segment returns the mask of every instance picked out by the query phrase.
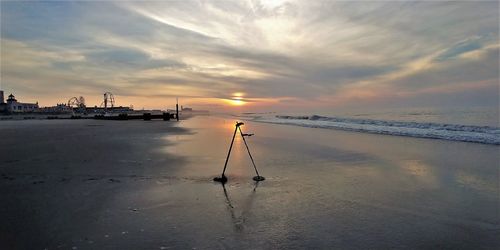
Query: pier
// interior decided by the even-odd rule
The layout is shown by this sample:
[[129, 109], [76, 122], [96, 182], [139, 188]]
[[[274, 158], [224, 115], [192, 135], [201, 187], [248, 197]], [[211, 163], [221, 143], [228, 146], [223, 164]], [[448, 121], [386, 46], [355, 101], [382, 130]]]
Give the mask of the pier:
[[105, 115], [85, 116], [73, 115], [69, 118], [65, 117], [64, 118], [56, 116], [50, 116], [46, 118], [48, 119], [85, 119], [108, 120], [119, 120], [123, 121], [128, 120], [142, 120], [147, 121], [160, 119], [166, 121], [177, 118], [175, 114], [167, 113], [169, 112], [165, 112], [161, 114], [144, 113], [142, 114], [129, 114], [123, 113], [115, 115]]

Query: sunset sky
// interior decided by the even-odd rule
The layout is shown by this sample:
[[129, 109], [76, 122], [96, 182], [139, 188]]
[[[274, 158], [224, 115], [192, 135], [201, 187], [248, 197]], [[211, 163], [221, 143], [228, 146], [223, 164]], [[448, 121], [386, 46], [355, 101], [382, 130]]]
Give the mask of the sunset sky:
[[32, 102], [39, 101], [41, 106], [49, 106], [66, 101], [73, 96], [84, 96], [90, 106], [99, 105], [103, 92], [110, 91], [115, 95], [118, 105], [151, 108], [173, 108], [177, 95], [185, 105], [203, 109], [252, 111], [279, 110], [323, 110], [330, 109], [408, 107], [498, 106], [499, 86], [499, 2], [353, 2], [313, 1], [272, 1], [190, 1], [146, 2], [101, 1], [1, 2], [1, 87], [7, 94], [14, 93], [20, 101]]

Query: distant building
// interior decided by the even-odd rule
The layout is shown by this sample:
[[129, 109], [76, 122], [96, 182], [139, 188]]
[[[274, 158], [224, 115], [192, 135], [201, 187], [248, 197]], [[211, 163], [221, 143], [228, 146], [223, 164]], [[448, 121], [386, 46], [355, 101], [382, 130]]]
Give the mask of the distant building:
[[41, 113], [60, 114], [68, 114], [73, 112], [73, 108], [63, 103], [61, 104], [57, 104], [56, 106], [46, 107], [39, 108], [37, 112]]
[[0, 91], [0, 113], [5, 113], [7, 110], [7, 105], [4, 101], [4, 93], [1, 89]]
[[[18, 102], [13, 94], [10, 94], [6, 102], [6, 111], [12, 113], [16, 113], [33, 112], [37, 111], [39, 107], [37, 103], [24, 103]], [[2, 92], [2, 98], [3, 96], [3, 90]]]
[[181, 105], [181, 111], [185, 111], [190, 112], [194, 110], [192, 108], [184, 107]]
[[105, 107], [100, 107], [94, 106], [96, 107], [87, 107], [85, 108], [85, 112], [89, 114], [95, 113], [99, 114], [106, 113], [125, 113], [134, 111], [132, 108], [128, 107], [121, 107], [123, 106], [115, 107], [111, 107], [103, 108]]
[[[205, 115], [209, 114], [209, 111], [207, 110], [195, 110], [191, 108], [187, 107], [185, 107], [181, 105], [181, 109], [179, 110], [181, 114], [192, 115]], [[171, 112], [174, 113], [177, 111], [172, 109], [167, 109], [167, 112]]]

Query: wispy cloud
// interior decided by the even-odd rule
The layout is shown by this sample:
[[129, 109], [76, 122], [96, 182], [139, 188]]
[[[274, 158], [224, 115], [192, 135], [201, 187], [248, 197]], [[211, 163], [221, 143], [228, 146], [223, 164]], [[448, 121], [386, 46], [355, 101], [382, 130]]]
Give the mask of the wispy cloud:
[[427, 104], [430, 91], [437, 98], [452, 100], [457, 93], [471, 97], [456, 105], [489, 104], [496, 102], [490, 94], [478, 99], [485, 89], [497, 89], [499, 67], [498, 2], [354, 2], [260, 1], [249, 1], [89, 2], [1, 2], [1, 87], [49, 105], [74, 95], [85, 95], [90, 102], [97, 101], [103, 91], [111, 91], [124, 98], [123, 102], [142, 101], [146, 107], [161, 107], [170, 103], [175, 96], [185, 96], [191, 104], [222, 104], [235, 92], [245, 92], [251, 107], [291, 108], [295, 105], [335, 107], [370, 104], [384, 106], [391, 97], [403, 106], [408, 98], [413, 98], [412, 106], [422, 97], [422, 105]]

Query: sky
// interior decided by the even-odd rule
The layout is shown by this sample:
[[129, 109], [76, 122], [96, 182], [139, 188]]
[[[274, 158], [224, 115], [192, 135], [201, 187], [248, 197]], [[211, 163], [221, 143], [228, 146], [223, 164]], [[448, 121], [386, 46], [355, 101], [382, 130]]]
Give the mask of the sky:
[[67, 102], [72, 96], [84, 96], [88, 106], [101, 105], [103, 92], [114, 93], [117, 105], [161, 109], [174, 107], [177, 96], [184, 105], [200, 109], [238, 111], [322, 110], [377, 109], [396, 107], [498, 107], [499, 91], [499, 2], [431, 1], [418, 2], [330, 1], [287, 1], [281, 0], [215, 1], [0, 1], [1, 76], [0, 86], [7, 94], [14, 93], [19, 101], [31, 102], [38, 101], [42, 107]]

